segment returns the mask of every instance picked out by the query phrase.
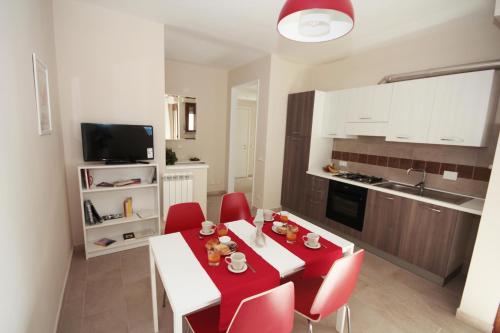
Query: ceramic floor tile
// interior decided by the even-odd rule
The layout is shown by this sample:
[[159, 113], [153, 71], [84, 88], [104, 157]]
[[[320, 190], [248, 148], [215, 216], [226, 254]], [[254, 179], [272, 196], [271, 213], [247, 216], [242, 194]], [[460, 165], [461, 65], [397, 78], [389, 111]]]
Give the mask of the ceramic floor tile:
[[[85, 260], [82, 251], [75, 251], [62, 309], [58, 333], [119, 333], [152, 332], [151, 292], [149, 274], [149, 254], [147, 246], [114, 254]], [[474, 333], [479, 332], [454, 318], [459, 303], [461, 293], [465, 280], [463, 276], [451, 281], [448, 287], [442, 287], [432, 283], [367, 252], [358, 283], [350, 301], [352, 317], [352, 333]], [[168, 301], [166, 308], [161, 308], [162, 290], [158, 285], [159, 319], [160, 333], [171, 333], [172, 311]], [[314, 324], [314, 333], [335, 333], [336, 315], [332, 314], [320, 322]], [[208, 196], [208, 219], [218, 221], [221, 196]], [[307, 321], [296, 314], [294, 333], [307, 332]]]

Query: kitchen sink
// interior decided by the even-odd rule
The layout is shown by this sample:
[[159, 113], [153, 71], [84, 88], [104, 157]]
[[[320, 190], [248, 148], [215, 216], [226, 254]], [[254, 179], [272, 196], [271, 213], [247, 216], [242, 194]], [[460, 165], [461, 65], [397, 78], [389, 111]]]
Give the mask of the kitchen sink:
[[459, 205], [471, 200], [471, 198], [455, 194], [439, 191], [429, 189], [425, 189], [421, 194], [420, 192], [420, 188], [404, 184], [393, 182], [386, 182], [375, 185], [377, 187], [379, 187], [397, 191], [419, 196], [425, 197], [431, 199], [447, 202], [453, 204]]

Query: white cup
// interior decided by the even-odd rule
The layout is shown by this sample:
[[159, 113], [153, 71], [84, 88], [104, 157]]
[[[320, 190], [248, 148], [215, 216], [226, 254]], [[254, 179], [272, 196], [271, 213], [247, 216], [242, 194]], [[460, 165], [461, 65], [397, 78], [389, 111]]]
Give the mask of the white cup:
[[303, 236], [302, 238], [307, 244], [308, 245], [312, 247], [316, 247], [319, 245], [319, 241], [320, 237], [318, 234], [314, 233], [308, 233], [308, 234]]
[[202, 232], [206, 234], [211, 233], [215, 228], [215, 224], [213, 222], [209, 221], [205, 221], [201, 223], [202, 227]]
[[223, 237], [219, 237], [219, 239], [220, 243], [225, 244], [227, 244], [231, 242], [231, 237], [227, 236], [221, 236]]
[[229, 264], [234, 271], [239, 271], [243, 269], [246, 262], [246, 258], [244, 253], [240, 252], [234, 252], [230, 257], [226, 257], [225, 260], [227, 264]]
[[264, 213], [264, 219], [268, 221], [273, 220], [274, 212], [274, 211], [267, 209], [265, 209], [263, 213]]

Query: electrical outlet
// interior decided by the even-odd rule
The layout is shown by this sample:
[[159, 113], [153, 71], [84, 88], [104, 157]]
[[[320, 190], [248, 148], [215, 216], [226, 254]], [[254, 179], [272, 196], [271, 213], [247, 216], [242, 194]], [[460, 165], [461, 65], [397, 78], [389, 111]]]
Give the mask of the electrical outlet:
[[444, 171], [443, 175], [443, 179], [451, 180], [456, 181], [458, 177], [458, 173], [456, 172], [448, 171]]
[[339, 165], [342, 167], [347, 167], [347, 161], [339, 161]]

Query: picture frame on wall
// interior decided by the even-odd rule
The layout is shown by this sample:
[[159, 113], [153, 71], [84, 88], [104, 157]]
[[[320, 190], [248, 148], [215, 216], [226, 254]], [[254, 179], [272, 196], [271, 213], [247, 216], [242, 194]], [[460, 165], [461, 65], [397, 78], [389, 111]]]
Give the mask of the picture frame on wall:
[[35, 89], [36, 103], [38, 118], [38, 129], [39, 135], [49, 135], [52, 131], [51, 110], [50, 97], [49, 84], [48, 69], [47, 65], [38, 58], [34, 52], [32, 56], [33, 62], [34, 81]]

